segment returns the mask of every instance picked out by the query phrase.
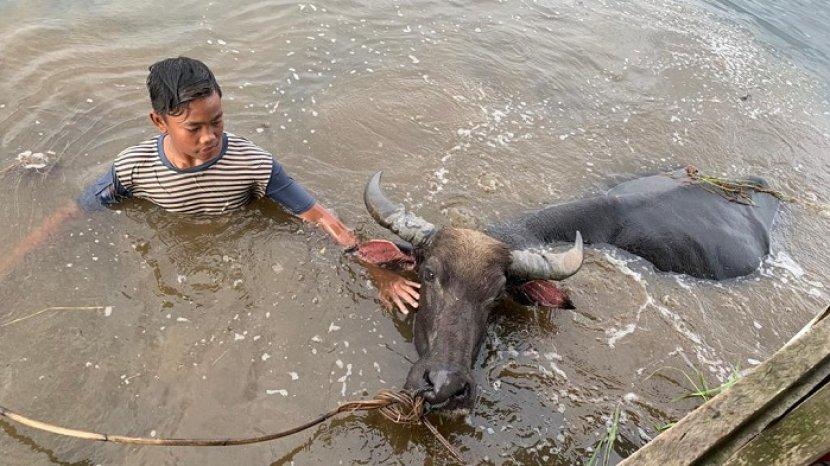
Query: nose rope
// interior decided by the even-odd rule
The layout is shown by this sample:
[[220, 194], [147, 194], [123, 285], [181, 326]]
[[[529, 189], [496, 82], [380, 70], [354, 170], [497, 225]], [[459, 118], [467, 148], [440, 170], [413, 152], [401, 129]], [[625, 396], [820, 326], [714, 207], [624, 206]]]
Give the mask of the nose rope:
[[420, 392], [412, 392], [404, 390], [396, 390], [380, 389], [373, 399], [345, 402], [333, 410], [299, 426], [263, 436], [240, 438], [209, 439], [146, 438], [97, 433], [58, 426], [33, 419], [0, 406], [0, 416], [28, 427], [64, 436], [87, 440], [150, 446], [233, 446], [265, 442], [288, 436], [300, 432], [323, 422], [339, 414], [357, 411], [379, 411], [382, 416], [395, 423], [412, 425], [424, 424], [454, 458], [458, 463], [465, 463], [460, 454], [425, 416], [429, 409]]
[[365, 410], [378, 409], [382, 416], [395, 423], [408, 424], [424, 424], [454, 458], [458, 462], [464, 464], [463, 459], [460, 454], [425, 416], [429, 411], [429, 404], [425, 402], [422, 394], [425, 390], [413, 392], [402, 390], [395, 391], [382, 389], [377, 394], [373, 400], [359, 401], [344, 404], [338, 409], [345, 408], [344, 410]]

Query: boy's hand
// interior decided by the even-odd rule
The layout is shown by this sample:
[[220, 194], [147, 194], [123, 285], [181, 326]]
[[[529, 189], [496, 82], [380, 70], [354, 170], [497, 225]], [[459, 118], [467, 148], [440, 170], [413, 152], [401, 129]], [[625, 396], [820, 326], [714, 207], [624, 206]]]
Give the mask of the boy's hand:
[[[408, 305], [414, 309], [418, 307], [419, 294], [417, 290], [421, 285], [371, 263], [372, 257], [362, 257], [359, 252], [358, 259], [367, 269], [379, 290], [379, 297], [382, 303], [388, 308], [396, 306], [404, 315], [409, 313]], [[324, 230], [340, 245], [349, 250], [358, 249], [358, 240], [354, 232], [317, 202], [310, 210], [298, 215], [301, 219], [318, 225]], [[407, 258], [390, 242], [386, 242], [403, 257]], [[381, 245], [381, 251], [390, 249]], [[374, 248], [364, 249], [363, 253]], [[414, 266], [414, 257], [411, 262]]]
[[418, 300], [420, 296], [417, 290], [421, 286], [419, 283], [408, 280], [401, 276], [395, 273], [372, 264], [365, 264], [379, 291], [379, 298], [384, 305], [391, 310], [396, 306], [403, 314], [409, 314], [408, 304], [413, 310], [418, 308]]

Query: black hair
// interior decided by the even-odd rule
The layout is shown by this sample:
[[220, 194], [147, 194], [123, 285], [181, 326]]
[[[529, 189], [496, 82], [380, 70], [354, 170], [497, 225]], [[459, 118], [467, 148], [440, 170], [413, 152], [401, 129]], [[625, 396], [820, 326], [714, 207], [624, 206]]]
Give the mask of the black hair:
[[155, 63], [149, 67], [149, 74], [147, 78], [147, 85], [153, 109], [158, 115], [180, 115], [186, 108], [188, 103], [194, 100], [209, 96], [214, 92], [222, 95], [221, 89], [209, 68], [200, 60], [184, 57], [168, 58]]

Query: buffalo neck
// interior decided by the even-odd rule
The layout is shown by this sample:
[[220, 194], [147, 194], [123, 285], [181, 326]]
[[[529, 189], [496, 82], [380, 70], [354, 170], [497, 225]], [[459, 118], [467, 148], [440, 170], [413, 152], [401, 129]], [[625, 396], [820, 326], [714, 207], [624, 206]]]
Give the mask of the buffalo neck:
[[610, 243], [618, 229], [618, 221], [616, 211], [611, 207], [612, 200], [605, 196], [597, 196], [550, 206], [524, 215], [512, 221], [491, 226], [487, 231], [491, 236], [505, 242], [510, 248], [521, 248], [557, 242], [574, 242], [576, 231], [580, 231], [586, 243]]

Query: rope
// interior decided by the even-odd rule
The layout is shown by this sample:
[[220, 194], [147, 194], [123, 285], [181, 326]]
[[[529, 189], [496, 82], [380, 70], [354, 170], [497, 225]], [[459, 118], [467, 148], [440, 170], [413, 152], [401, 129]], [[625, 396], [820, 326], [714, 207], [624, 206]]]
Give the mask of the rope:
[[150, 446], [195, 446], [199, 447], [216, 446], [233, 446], [265, 442], [288, 436], [300, 432], [323, 422], [341, 413], [378, 410], [384, 417], [395, 423], [404, 424], [424, 424], [460, 464], [464, 462], [460, 454], [428, 420], [425, 416], [426, 407], [422, 397], [403, 390], [397, 391], [381, 389], [373, 399], [347, 402], [333, 410], [296, 427], [279, 432], [256, 437], [215, 439], [190, 439], [133, 437], [91, 432], [63, 427], [35, 420], [0, 406], [0, 416], [32, 428], [64, 436], [87, 440]]

